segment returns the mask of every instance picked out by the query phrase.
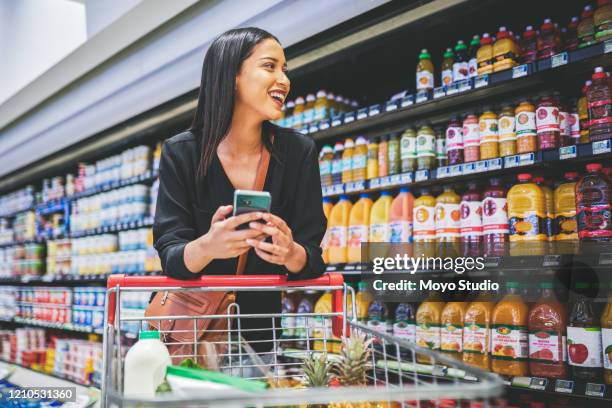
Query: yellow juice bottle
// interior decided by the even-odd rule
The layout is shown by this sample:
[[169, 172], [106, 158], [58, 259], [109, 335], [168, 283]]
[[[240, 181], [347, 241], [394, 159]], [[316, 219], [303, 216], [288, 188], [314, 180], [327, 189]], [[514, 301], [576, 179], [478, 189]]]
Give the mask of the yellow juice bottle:
[[486, 370], [490, 371], [491, 367], [490, 349], [491, 323], [492, 312], [495, 304], [490, 299], [488, 295], [483, 293], [474, 301], [469, 304], [464, 315], [463, 359], [464, 363]]
[[303, 125], [307, 125], [313, 122], [313, 121], [315, 110], [314, 110], [316, 98], [314, 94], [308, 94], [306, 97], [306, 103], [304, 107], [303, 118]]
[[418, 198], [414, 200], [413, 209], [413, 230], [414, 252], [415, 256], [435, 256], [435, 251], [436, 234], [435, 215], [436, 199], [430, 193], [428, 189], [423, 188]]
[[324, 214], [328, 223], [328, 227], [323, 238], [321, 243], [322, 253], [322, 257], [325, 263], [329, 263], [329, 219], [332, 209], [334, 205], [331, 199], [327, 197], [323, 197], [323, 208]]
[[347, 183], [352, 181], [353, 169], [353, 161], [354, 147], [354, 143], [352, 139], [349, 138], [345, 140], [343, 153], [342, 156], [342, 183]]
[[328, 246], [329, 264], [346, 263], [347, 261], [347, 242], [349, 218], [352, 204], [346, 195], [342, 195], [331, 211], [328, 223]]
[[544, 250], [544, 243], [547, 239], [545, 226], [546, 212], [546, 205], [544, 193], [539, 186], [532, 182], [532, 174], [524, 173], [518, 175], [519, 184], [514, 185], [508, 192], [507, 201], [509, 224], [509, 231], [510, 251], [512, 256], [542, 255]]
[[553, 192], [551, 188], [547, 186], [543, 177], [539, 176], [532, 179], [541, 189], [544, 194], [545, 198], [546, 215], [545, 222], [545, 232], [549, 241], [553, 241], [555, 237], [554, 226], [555, 213], [554, 212], [554, 203]]
[[361, 181], [365, 181], [367, 174], [368, 147], [366, 139], [361, 136], [356, 139], [354, 150], [353, 152], [352, 165], [352, 181], [356, 182]]
[[349, 218], [348, 235], [348, 257], [347, 261], [350, 263], [357, 263], [362, 261], [361, 245], [369, 240], [370, 215], [373, 203], [368, 194], [362, 193], [358, 201], [352, 207]]
[[[441, 318], [445, 303], [439, 299], [439, 296], [434, 292], [429, 298], [422, 302], [417, 311], [416, 316], [416, 342], [418, 346], [434, 350], [439, 350], [441, 341]], [[427, 356], [417, 353], [417, 362], [427, 364], [431, 364], [431, 359]]]
[[328, 99], [325, 90], [319, 90], [316, 95], [316, 99], [314, 105], [314, 109], [313, 122], [318, 122], [323, 120], [328, 117], [330, 108]]
[[554, 203], [555, 225], [556, 240], [578, 240], [577, 230], [576, 209], [576, 201], [575, 186], [579, 176], [577, 172], [566, 172], [564, 175], [565, 181], [558, 186], [555, 190], [553, 199]]
[[327, 291], [316, 301], [314, 309], [314, 313], [318, 315], [314, 319], [314, 324], [312, 336], [314, 340], [313, 345], [315, 351], [327, 351], [331, 352], [333, 348], [332, 322], [331, 317], [320, 315], [327, 313], [331, 313], [332, 309], [332, 295], [331, 291]]
[[293, 111], [292, 127], [295, 129], [301, 128], [304, 124], [304, 115], [305, 101], [303, 97], [297, 97], [295, 101], [295, 107]]
[[367, 156], [367, 171], [366, 178], [369, 180], [378, 177], [378, 149], [379, 151], [378, 137], [375, 137], [370, 140], [367, 147], [368, 151]]
[[447, 303], [442, 311], [441, 318], [441, 351], [446, 353], [450, 356], [459, 360], [462, 360], [463, 344], [463, 339], [464, 317], [467, 306], [466, 302], [451, 301]]
[[390, 192], [387, 191], [383, 191], [378, 199], [372, 206], [370, 220], [370, 235], [369, 242], [390, 242], [390, 228], [389, 224], [391, 207], [393, 199]]
[[498, 116], [492, 111], [490, 107], [485, 107], [483, 113], [479, 119], [480, 145], [480, 159], [483, 160], [499, 157], [499, 145], [498, 122]]

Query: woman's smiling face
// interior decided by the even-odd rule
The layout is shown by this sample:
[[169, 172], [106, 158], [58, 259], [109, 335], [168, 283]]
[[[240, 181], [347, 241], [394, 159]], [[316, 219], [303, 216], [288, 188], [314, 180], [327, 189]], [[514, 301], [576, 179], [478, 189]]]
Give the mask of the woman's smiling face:
[[290, 82], [287, 76], [287, 67], [283, 49], [278, 42], [272, 39], [266, 39], [254, 47], [252, 54], [244, 61], [236, 78], [236, 95], [235, 110], [239, 107], [240, 112], [244, 110], [253, 112], [263, 120], [276, 120], [282, 117], [282, 108], [290, 89]]

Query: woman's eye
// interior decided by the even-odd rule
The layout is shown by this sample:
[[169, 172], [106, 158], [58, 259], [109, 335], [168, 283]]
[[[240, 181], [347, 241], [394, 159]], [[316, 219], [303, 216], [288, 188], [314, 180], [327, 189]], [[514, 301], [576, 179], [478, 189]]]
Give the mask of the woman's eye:
[[263, 66], [266, 68], [270, 69], [274, 69], [274, 64], [272, 63], [267, 63]]

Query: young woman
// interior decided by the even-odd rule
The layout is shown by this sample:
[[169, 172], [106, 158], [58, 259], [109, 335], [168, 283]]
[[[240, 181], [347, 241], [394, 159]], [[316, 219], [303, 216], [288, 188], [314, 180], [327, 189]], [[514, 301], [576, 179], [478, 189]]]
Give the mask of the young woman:
[[[284, 52], [278, 40], [268, 32], [255, 28], [229, 30], [213, 41], [204, 59], [198, 103], [191, 129], [166, 140], [162, 151], [158, 200], [153, 230], [155, 246], [160, 256], [164, 273], [174, 278], [187, 279], [204, 275], [230, 275], [236, 273], [238, 256], [248, 251], [244, 274], [287, 274], [290, 278], [301, 279], [319, 277], [325, 270], [319, 246], [327, 226], [323, 212], [317, 150], [313, 140], [297, 132], [272, 125], [269, 121], [279, 119], [282, 107], [290, 89]], [[232, 216], [234, 189], [252, 189], [264, 148], [271, 154], [263, 190], [272, 193], [271, 213], [254, 213]], [[280, 292], [237, 292], [237, 302], [242, 313], [280, 313]], [[243, 336], [259, 351], [272, 348], [270, 343], [257, 341], [271, 339], [271, 330], [243, 331], [247, 329], [271, 328], [271, 319], [242, 319]], [[235, 227], [248, 222], [249, 229], [239, 230]]]

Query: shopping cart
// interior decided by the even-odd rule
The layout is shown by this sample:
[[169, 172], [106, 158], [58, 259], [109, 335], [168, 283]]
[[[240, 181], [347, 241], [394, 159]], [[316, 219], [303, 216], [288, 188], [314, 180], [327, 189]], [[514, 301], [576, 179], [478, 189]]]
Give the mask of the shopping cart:
[[[223, 406], [242, 407], [328, 405], [343, 408], [380, 408], [440, 406], [452, 406], [453, 401], [465, 400], [480, 401], [479, 406], [488, 406], [503, 390], [503, 382], [497, 375], [477, 369], [440, 353], [418, 346], [411, 342], [372, 329], [357, 322], [355, 314], [346, 310], [357, 311], [354, 290], [345, 284], [341, 274], [330, 273], [316, 279], [292, 281], [283, 276], [205, 276], [195, 280], [178, 280], [160, 276], [144, 277], [111, 276], [107, 283], [106, 322], [103, 347], [104, 355], [102, 390], [102, 406]], [[173, 393], [162, 393], [149, 400], [129, 398], [122, 394], [123, 360], [125, 353], [123, 323], [135, 323], [144, 331], [161, 318], [152, 317], [126, 317], [121, 314], [121, 296], [131, 292], [172, 291], [232, 291], [267, 292], [288, 290], [304, 292], [311, 295], [313, 291], [331, 292], [332, 308], [331, 312], [321, 313], [249, 314], [234, 303], [229, 306], [226, 314], [210, 316], [164, 316], [162, 320], [177, 319], [193, 320], [195, 329], [197, 319], [227, 319], [228, 327], [220, 336], [221, 350], [218, 369], [223, 373], [268, 382], [270, 387], [262, 391], [214, 391], [204, 390], [186, 396]], [[336, 355], [327, 352], [347, 338], [352, 330], [363, 334], [369, 351], [367, 374], [368, 385], [356, 387], [330, 387], [310, 388], [296, 386], [304, 376], [302, 361], [308, 355], [325, 353], [330, 359]], [[266, 347], [243, 340], [248, 330], [271, 330]], [[267, 319], [270, 323], [267, 329], [246, 329], [246, 319]], [[192, 345], [193, 353], [181, 357], [199, 361], [197, 335], [194, 328]], [[281, 318], [294, 320], [291, 327], [278, 323]], [[428, 359], [429, 364], [417, 364], [417, 352], [419, 360]], [[270, 350], [256, 353], [253, 348]], [[169, 334], [162, 331], [162, 340]], [[295, 348], [297, 342], [302, 349]]]

